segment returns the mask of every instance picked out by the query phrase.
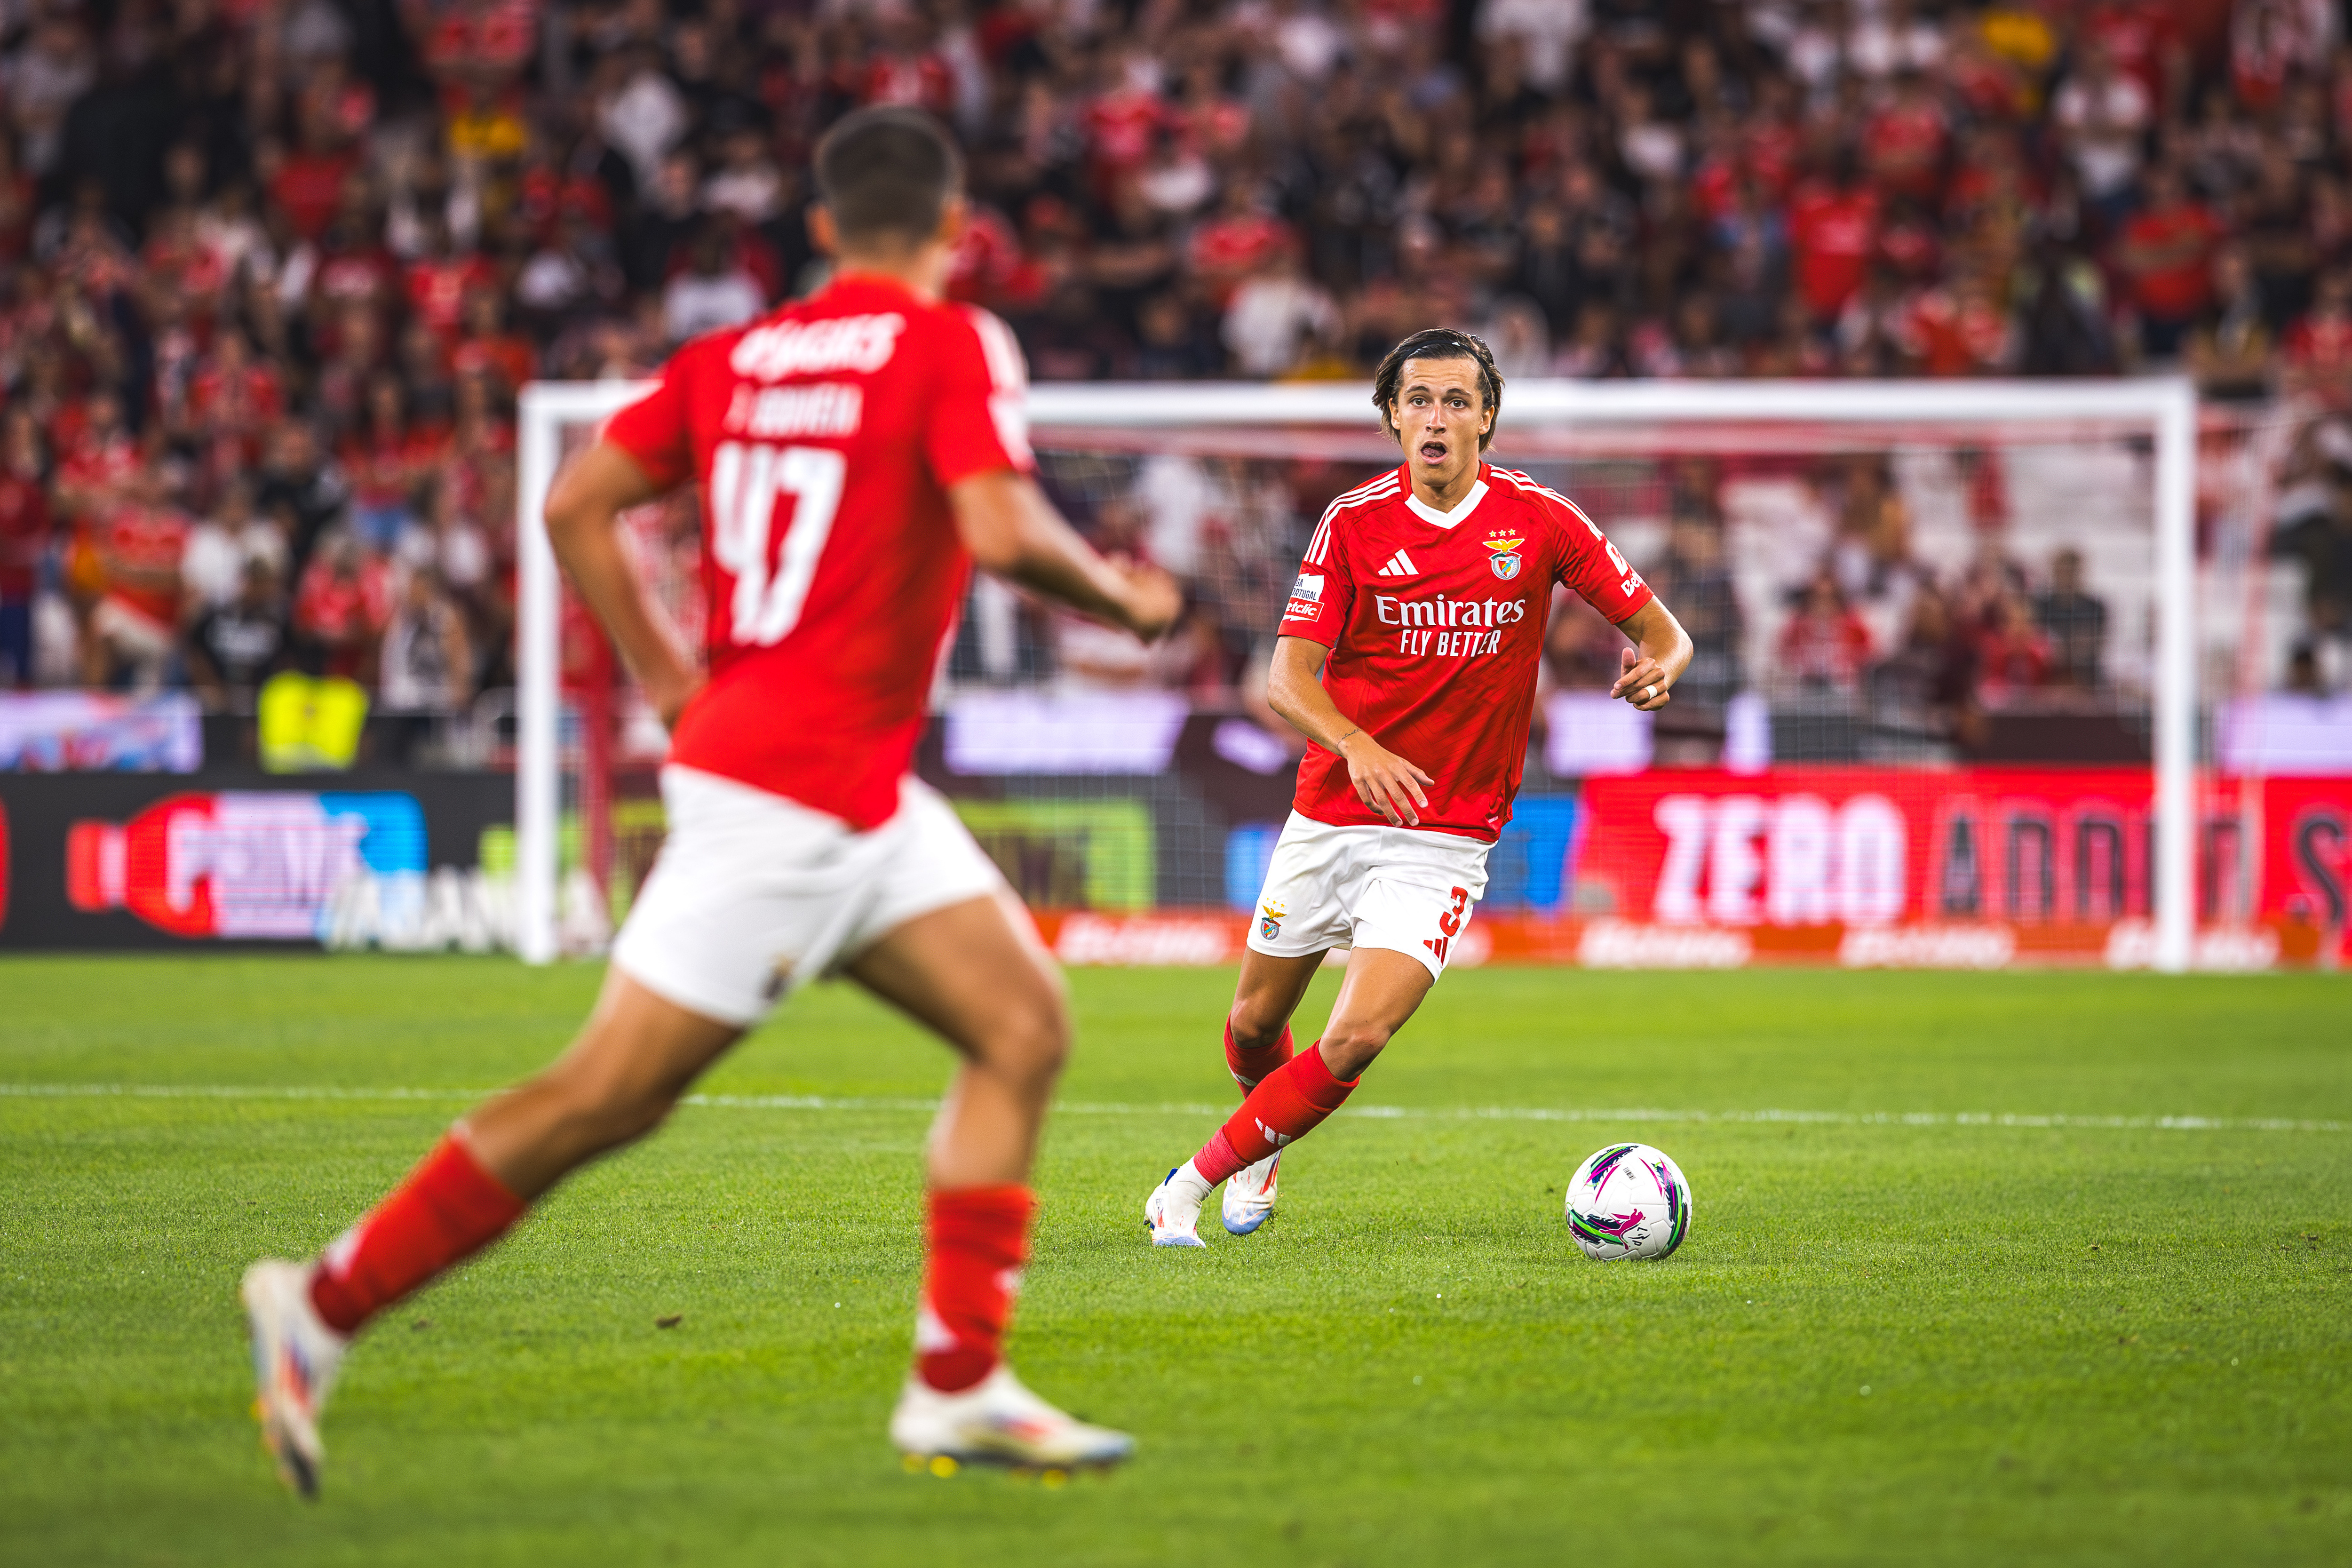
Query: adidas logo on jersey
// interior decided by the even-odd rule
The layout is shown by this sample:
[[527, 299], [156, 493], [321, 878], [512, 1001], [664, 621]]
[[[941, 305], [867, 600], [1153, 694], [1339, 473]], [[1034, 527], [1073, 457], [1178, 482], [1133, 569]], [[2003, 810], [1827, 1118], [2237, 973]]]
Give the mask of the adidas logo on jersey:
[[1418, 575], [1420, 571], [1403, 550], [1400, 549], [1379, 570], [1375, 575], [1382, 577], [1409, 577]]

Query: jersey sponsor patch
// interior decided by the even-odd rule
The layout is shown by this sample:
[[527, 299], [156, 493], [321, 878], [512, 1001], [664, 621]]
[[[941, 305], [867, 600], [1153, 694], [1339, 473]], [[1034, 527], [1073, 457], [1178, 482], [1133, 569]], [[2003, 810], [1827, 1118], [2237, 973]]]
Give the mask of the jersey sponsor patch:
[[1375, 594], [1373, 597], [1377, 621], [1383, 626], [1441, 627], [1493, 627], [1513, 624], [1526, 617], [1528, 606], [1526, 600], [1450, 598], [1442, 593], [1420, 598]]
[[1297, 576], [1291, 590], [1285, 613], [1286, 618], [1295, 616], [1310, 618], [1318, 613], [1323, 595], [1326, 580], [1324, 574], [1301, 572]]
[[873, 374], [890, 361], [907, 321], [897, 311], [803, 321], [791, 320], [752, 329], [738, 341], [730, 357], [730, 367], [738, 374], [770, 383], [795, 375], [845, 372]]

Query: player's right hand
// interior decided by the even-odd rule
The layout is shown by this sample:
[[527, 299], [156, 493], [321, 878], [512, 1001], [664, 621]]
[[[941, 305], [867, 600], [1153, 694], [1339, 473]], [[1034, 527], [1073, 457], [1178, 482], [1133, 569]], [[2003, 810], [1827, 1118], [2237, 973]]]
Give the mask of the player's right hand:
[[1393, 826], [1419, 826], [1418, 811], [1429, 804], [1422, 786], [1433, 785], [1434, 780], [1422, 769], [1381, 746], [1360, 729], [1339, 743], [1339, 751], [1349, 766], [1351, 783], [1364, 804]]
[[1172, 628], [1183, 611], [1183, 594], [1175, 578], [1161, 568], [1143, 563], [1114, 563], [1116, 568], [1127, 581], [1123, 618], [1129, 630], [1146, 642], [1155, 641]]

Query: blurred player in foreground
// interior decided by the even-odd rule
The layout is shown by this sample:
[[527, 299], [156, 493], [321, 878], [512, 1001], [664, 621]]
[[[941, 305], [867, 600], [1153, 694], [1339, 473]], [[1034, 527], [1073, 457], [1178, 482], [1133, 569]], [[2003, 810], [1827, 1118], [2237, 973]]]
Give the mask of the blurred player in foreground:
[[[1024, 1388], [1000, 1353], [1034, 1205], [1025, 1182], [1070, 1030], [1058, 978], [1018, 902], [942, 799], [908, 775], [933, 669], [974, 563], [1148, 639], [1164, 631], [1181, 609], [1171, 580], [1100, 559], [1059, 519], [1030, 478], [1022, 356], [1007, 328], [983, 312], [942, 304], [940, 289], [965, 216], [957, 154], [932, 121], [909, 110], [876, 110], [847, 116], [820, 146], [814, 238], [838, 260], [834, 280], [815, 297], [683, 346], [645, 398], [618, 414], [555, 485], [546, 513], [557, 555], [674, 732], [662, 785], [671, 833], [621, 933], [596, 1010], [569, 1049], [547, 1070], [466, 1115], [399, 1187], [310, 1265], [266, 1259], [244, 1277], [265, 1436], [290, 1483], [313, 1493], [322, 1457], [317, 1415], [352, 1336], [376, 1313], [495, 1240], [575, 1167], [651, 1131], [691, 1083], [798, 982], [837, 969], [938, 1032], [963, 1058], [929, 1142], [928, 1267], [917, 1316], [914, 1363], [889, 1429], [908, 1457], [1060, 1467], [1116, 1462], [1132, 1439], [1076, 1421]], [[703, 485], [709, 673], [707, 684], [627, 564], [617, 515], [677, 486]]]
[[[1664, 707], [1694, 651], [1682, 627], [1593, 523], [1564, 496], [1480, 459], [1494, 433], [1503, 384], [1485, 343], [1465, 332], [1432, 328], [1402, 341], [1378, 368], [1374, 401], [1405, 456], [1403, 466], [1334, 500], [1313, 535], [1281, 623], [1267, 691], [1274, 709], [1314, 742], [1300, 763], [1295, 807], [1272, 856], [1223, 1037], [1227, 1066], [1246, 1097], [1238, 1112], [1145, 1201], [1153, 1245], [1197, 1247], [1200, 1207], [1223, 1182], [1222, 1222], [1235, 1236], [1255, 1232], [1273, 1212], [1281, 1151], [1336, 1111], [1439, 977], [1486, 883], [1486, 862], [1522, 779], [1547, 611], [1556, 582], [1577, 591], [1632, 639], [1612, 693], [1649, 712]], [[1328, 948], [1354, 950], [1324, 1035], [1297, 1054], [1287, 1025]]]

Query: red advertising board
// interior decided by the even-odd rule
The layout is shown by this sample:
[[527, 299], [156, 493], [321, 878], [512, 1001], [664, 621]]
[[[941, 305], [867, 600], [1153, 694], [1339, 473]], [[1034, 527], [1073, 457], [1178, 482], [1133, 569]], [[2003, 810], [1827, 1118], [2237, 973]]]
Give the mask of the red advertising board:
[[2352, 778], [2282, 778], [2266, 781], [2260, 792], [2259, 853], [2254, 858], [2264, 913], [2277, 912], [2340, 932], [2352, 921]]
[[[1791, 767], [1753, 776], [1699, 771], [1661, 771], [1588, 782], [1576, 864], [1577, 906], [1640, 930], [1743, 931], [1755, 956], [1834, 955], [1844, 962], [1932, 962], [1948, 948], [1957, 963], [2007, 962], [1997, 955], [2129, 959], [2151, 909], [2150, 773], [2145, 769], [1974, 768], [1946, 771]], [[2352, 779], [2294, 778], [2243, 788], [2237, 780], [2209, 780], [2200, 792], [2200, 919], [2205, 925], [2273, 931], [2278, 957], [2315, 956], [2323, 931], [2341, 936], [2352, 876]]]

